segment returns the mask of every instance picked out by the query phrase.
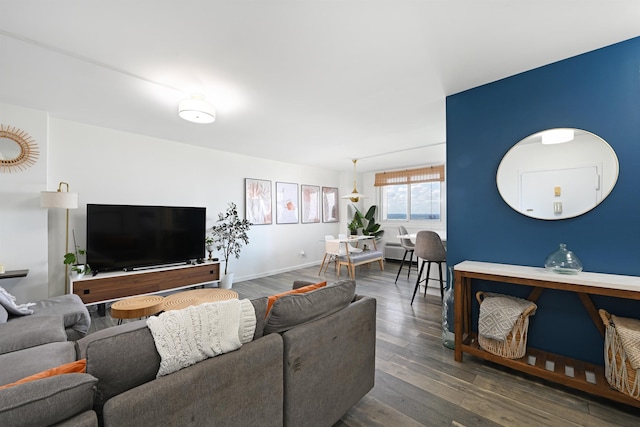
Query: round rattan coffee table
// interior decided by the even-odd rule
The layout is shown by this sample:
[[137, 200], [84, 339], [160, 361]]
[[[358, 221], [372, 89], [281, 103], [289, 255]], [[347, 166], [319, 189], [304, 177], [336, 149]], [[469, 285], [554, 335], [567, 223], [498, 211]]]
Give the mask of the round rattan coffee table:
[[162, 306], [164, 299], [162, 296], [154, 295], [144, 295], [142, 296], [133, 297], [118, 301], [111, 305], [111, 317], [119, 319], [118, 324], [122, 324], [122, 319], [127, 319], [147, 317], [158, 313], [162, 310]]
[[161, 306], [163, 311], [182, 309], [189, 306], [201, 304], [207, 302], [212, 302], [239, 298], [238, 297], [238, 293], [232, 290], [216, 288], [208, 288], [204, 289], [198, 289], [180, 292], [166, 296]]

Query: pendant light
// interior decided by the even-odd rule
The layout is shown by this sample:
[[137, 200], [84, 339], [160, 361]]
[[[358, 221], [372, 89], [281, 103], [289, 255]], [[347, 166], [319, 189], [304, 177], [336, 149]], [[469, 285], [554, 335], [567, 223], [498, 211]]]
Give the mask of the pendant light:
[[342, 199], [350, 199], [351, 202], [356, 203], [361, 199], [359, 198], [364, 198], [368, 197], [359, 193], [358, 194], [356, 183], [356, 165], [357, 159], [353, 159], [354, 171], [354, 187], [352, 193], [342, 197]]

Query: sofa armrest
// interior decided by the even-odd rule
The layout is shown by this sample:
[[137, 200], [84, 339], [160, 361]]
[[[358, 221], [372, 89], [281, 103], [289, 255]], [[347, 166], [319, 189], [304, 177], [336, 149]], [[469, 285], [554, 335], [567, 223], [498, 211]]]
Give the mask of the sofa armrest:
[[293, 426], [302, 425], [332, 425], [336, 422], [373, 387], [375, 374], [376, 310], [376, 300], [369, 297], [359, 297], [345, 308], [325, 317], [297, 326], [283, 333], [284, 349], [284, 409], [285, 425]]
[[22, 426], [51, 425], [66, 420], [84, 412], [92, 410], [96, 380], [92, 375], [76, 373], [55, 376], [29, 382], [5, 389], [0, 391], [0, 426]]
[[62, 342], [67, 341], [67, 337], [64, 326], [62, 315], [40, 316], [36, 317], [28, 316], [15, 317], [7, 322], [0, 325], [0, 354], [3, 354], [53, 342]]

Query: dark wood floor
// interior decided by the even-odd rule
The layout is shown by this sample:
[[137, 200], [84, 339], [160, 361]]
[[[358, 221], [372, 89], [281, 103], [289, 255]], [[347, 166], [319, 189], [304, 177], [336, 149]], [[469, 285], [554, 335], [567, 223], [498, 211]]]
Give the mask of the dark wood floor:
[[[385, 272], [381, 272], [376, 265], [357, 268], [357, 293], [377, 298], [377, 338], [375, 387], [337, 423], [336, 427], [353, 426], [615, 426], [640, 426], [640, 410], [562, 387], [465, 355], [464, 363], [454, 362], [453, 351], [442, 346], [441, 331], [441, 305], [439, 296], [416, 296], [415, 304], [409, 305], [415, 281], [407, 281], [405, 274], [394, 284], [398, 264], [387, 263]], [[294, 279], [318, 281], [318, 267], [314, 267], [233, 284], [241, 298], [252, 298], [289, 290]], [[116, 324], [109, 316], [99, 317], [94, 313], [92, 331]], [[336, 277], [330, 267], [328, 273], [319, 278], [333, 281]]]

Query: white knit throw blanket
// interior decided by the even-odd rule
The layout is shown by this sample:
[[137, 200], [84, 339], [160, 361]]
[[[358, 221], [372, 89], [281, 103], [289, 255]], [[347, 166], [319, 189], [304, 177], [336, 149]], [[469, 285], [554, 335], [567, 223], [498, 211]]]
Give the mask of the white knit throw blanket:
[[146, 322], [152, 333], [157, 350], [161, 357], [160, 367], [157, 377], [169, 374], [208, 358], [238, 349], [243, 344], [252, 340], [256, 324], [256, 317], [252, 303], [246, 299], [242, 300], [233, 299], [191, 306], [180, 310], [173, 310], [165, 312], [156, 317], [150, 317]]
[[0, 303], [10, 314], [17, 315], [26, 315], [33, 314], [33, 310], [28, 307], [32, 306], [37, 304], [34, 303], [16, 304], [16, 298], [11, 294], [4, 289], [5, 288], [0, 287]]
[[535, 306], [534, 302], [515, 297], [497, 294], [487, 293], [483, 301], [480, 305], [480, 311], [478, 329], [480, 335], [486, 338], [490, 338], [500, 341], [504, 341], [513, 328], [520, 315], [531, 305]]

